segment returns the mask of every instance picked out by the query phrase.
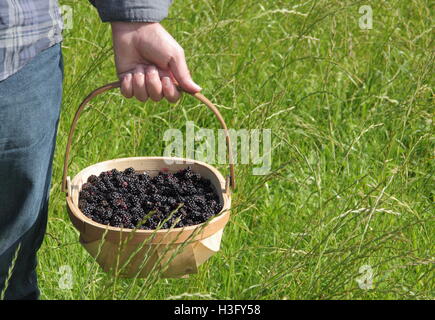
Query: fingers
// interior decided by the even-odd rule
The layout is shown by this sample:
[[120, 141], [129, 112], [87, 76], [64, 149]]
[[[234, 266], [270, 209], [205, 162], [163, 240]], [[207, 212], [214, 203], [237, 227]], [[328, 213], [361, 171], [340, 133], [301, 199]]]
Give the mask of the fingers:
[[140, 65], [138, 66], [137, 66], [133, 74], [133, 93], [136, 98], [140, 101], [145, 102], [148, 98], [148, 94], [146, 89], [145, 74], [144, 66]]
[[194, 83], [192, 79], [188, 68], [186, 62], [183, 50], [181, 48], [169, 62], [169, 66], [170, 70], [181, 87], [186, 91], [191, 93], [195, 93], [201, 91], [201, 87]]
[[157, 68], [153, 65], [150, 65], [146, 67], [146, 87], [149, 97], [154, 101], [159, 101], [162, 99], [163, 95], [162, 89], [162, 85]]
[[169, 102], [174, 103], [179, 99], [181, 94], [180, 93], [176, 88], [172, 80], [168, 76], [164, 76], [161, 80], [162, 81], [163, 93], [165, 97]]
[[127, 98], [131, 98], [133, 95], [132, 79], [132, 75], [133, 74], [129, 73], [122, 78], [121, 85], [121, 93]]
[[181, 95], [174, 84], [171, 78], [171, 74], [167, 71], [159, 70], [153, 65], [139, 65], [134, 69], [133, 73], [127, 73], [122, 76], [121, 85], [121, 94], [127, 98], [134, 97], [143, 102], [150, 98], [154, 101], [160, 101], [164, 96], [170, 103], [175, 103], [179, 99]]

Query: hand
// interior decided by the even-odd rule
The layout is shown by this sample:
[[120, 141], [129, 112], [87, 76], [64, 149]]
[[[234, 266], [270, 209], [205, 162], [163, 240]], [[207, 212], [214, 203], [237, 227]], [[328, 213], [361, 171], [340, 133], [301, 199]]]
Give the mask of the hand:
[[175, 79], [181, 88], [186, 91], [193, 93], [198, 92], [202, 89], [193, 82], [185, 60], [184, 51], [172, 36], [158, 23], [126, 22], [111, 22], [116, 67], [118, 76], [122, 80], [121, 85], [121, 91], [124, 96], [128, 98], [134, 96], [141, 101], [146, 101], [148, 97], [155, 101], [159, 101], [164, 97], [171, 102], [175, 102], [180, 98], [180, 93], [174, 84]]

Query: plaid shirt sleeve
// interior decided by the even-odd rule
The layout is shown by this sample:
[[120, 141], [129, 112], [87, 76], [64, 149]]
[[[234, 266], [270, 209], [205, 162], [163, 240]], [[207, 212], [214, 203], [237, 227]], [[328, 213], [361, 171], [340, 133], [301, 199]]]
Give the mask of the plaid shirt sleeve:
[[41, 51], [50, 47], [62, 40], [62, 21], [58, 5], [56, 0], [0, 0], [0, 81], [4, 80], [18, 71], [30, 60]]

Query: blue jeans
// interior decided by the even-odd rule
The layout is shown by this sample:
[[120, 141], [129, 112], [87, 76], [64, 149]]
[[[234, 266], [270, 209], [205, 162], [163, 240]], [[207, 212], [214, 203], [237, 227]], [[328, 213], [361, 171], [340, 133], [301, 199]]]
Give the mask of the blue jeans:
[[61, 103], [63, 72], [63, 64], [60, 44], [56, 44], [40, 53], [17, 73], [0, 82], [0, 292], [5, 294], [4, 299], [38, 299], [40, 294], [37, 284], [36, 267], [37, 263], [36, 254], [42, 242], [46, 227], [53, 156]]

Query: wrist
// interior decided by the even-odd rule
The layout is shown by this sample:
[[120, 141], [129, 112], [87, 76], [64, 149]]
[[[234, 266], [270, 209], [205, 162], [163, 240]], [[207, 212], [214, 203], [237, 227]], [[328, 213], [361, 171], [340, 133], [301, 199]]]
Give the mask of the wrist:
[[111, 22], [111, 26], [113, 34], [114, 33], [122, 33], [126, 32], [137, 31], [143, 29], [147, 29], [151, 27], [153, 27], [153, 25], [159, 25], [159, 23], [157, 22], [126, 22], [118, 21], [116, 22]]

